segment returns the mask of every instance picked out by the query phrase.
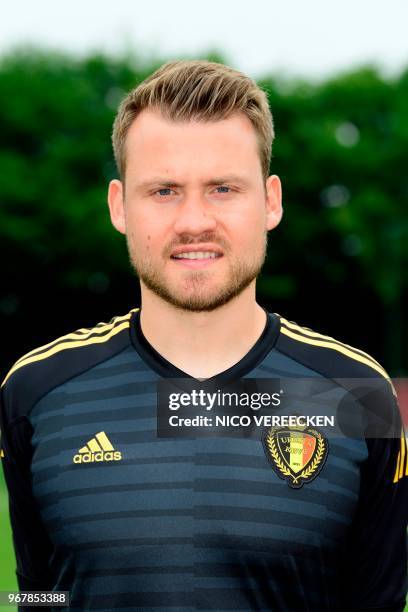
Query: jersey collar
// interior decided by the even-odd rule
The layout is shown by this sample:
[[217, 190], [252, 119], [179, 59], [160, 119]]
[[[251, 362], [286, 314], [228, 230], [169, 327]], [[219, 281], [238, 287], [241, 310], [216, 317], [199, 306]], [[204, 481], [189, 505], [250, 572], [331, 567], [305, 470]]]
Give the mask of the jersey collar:
[[[209, 381], [221, 378], [224, 379], [234, 379], [243, 377], [256, 367], [274, 347], [279, 334], [280, 323], [279, 318], [276, 314], [270, 313], [264, 308], [267, 316], [266, 324], [262, 333], [254, 345], [246, 355], [238, 362], [226, 370], [204, 380]], [[142, 331], [140, 321], [140, 308], [133, 313], [130, 323], [130, 334], [132, 343], [138, 353], [145, 363], [161, 376], [165, 378], [184, 378], [196, 380], [194, 377], [180, 369], [163, 357], [147, 340]]]

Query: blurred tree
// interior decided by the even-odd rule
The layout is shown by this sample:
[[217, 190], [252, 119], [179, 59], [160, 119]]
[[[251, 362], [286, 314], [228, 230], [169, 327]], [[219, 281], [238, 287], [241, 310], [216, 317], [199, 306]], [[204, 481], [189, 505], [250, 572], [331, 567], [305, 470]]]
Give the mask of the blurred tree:
[[[273, 250], [274, 260], [270, 265], [270, 271], [286, 269], [288, 278], [297, 282], [286, 283], [285, 288], [293, 299], [300, 293], [308, 296], [306, 286], [315, 290], [317, 314], [320, 319], [322, 306], [329, 305], [323, 296], [333, 285], [338, 306], [334, 313], [357, 330], [367, 319], [371, 319], [365, 333], [371, 332], [375, 338], [364, 338], [364, 334], [357, 334], [366, 348], [371, 347], [393, 372], [402, 373], [407, 366], [402, 353], [406, 331], [402, 313], [406, 309], [408, 256], [408, 181], [406, 172], [408, 116], [406, 73], [393, 82], [386, 82], [373, 67], [366, 67], [314, 86], [307, 83], [280, 83], [269, 79], [261, 83], [268, 93], [271, 105], [277, 120], [277, 138], [271, 170], [283, 177], [287, 215]], [[333, 320], [333, 301], [331, 297], [329, 318]], [[355, 319], [356, 311], [362, 314]], [[359, 298], [363, 304], [355, 304]], [[379, 311], [383, 319], [378, 320]]]

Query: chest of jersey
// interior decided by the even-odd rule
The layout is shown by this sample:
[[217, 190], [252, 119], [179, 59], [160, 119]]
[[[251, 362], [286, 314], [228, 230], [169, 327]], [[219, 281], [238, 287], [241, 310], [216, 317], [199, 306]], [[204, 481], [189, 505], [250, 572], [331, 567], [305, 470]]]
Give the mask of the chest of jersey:
[[142, 539], [150, 535], [156, 539], [177, 538], [205, 541], [221, 537], [250, 544], [256, 538], [273, 543], [290, 552], [299, 546], [320, 546], [342, 537], [352, 517], [359, 488], [359, 467], [365, 455], [357, 443], [330, 440], [326, 464], [317, 477], [298, 489], [294, 489], [272, 469], [261, 440], [237, 438], [173, 439], [158, 439], [156, 433], [156, 409], [154, 393], [137, 394], [138, 402], [121, 402], [117, 398], [109, 404], [84, 411], [84, 406], [68, 404], [61, 410], [43, 412], [36, 422], [33, 441], [36, 448], [32, 465], [34, 489], [44, 517], [57, 542], [90, 545], [101, 540]]

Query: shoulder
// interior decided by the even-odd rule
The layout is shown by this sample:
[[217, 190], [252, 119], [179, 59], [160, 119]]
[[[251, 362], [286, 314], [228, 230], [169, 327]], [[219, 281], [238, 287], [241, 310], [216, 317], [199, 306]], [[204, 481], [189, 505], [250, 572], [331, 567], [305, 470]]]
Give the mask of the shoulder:
[[277, 349], [296, 360], [327, 377], [340, 378], [352, 377], [369, 378], [380, 376], [389, 381], [390, 377], [385, 369], [374, 357], [362, 350], [329, 336], [300, 325], [283, 317], [278, 315], [280, 322], [280, 333], [277, 345]]
[[30, 406], [49, 391], [66, 381], [114, 355], [124, 349], [129, 343], [129, 332], [130, 323], [133, 313], [139, 309], [135, 308], [124, 315], [114, 317], [108, 322], [100, 322], [92, 327], [78, 329], [55, 339], [26, 353], [15, 362], [8, 372], [1, 384], [1, 391], [3, 404], [13, 404], [12, 410], [16, 418], [25, 415]]
[[[369, 448], [382, 449], [384, 459], [388, 457], [394, 483], [404, 475], [408, 476], [408, 458], [402, 414], [398, 402], [396, 391], [389, 375], [382, 365], [369, 354], [360, 349], [296, 323], [278, 315], [280, 322], [280, 333], [276, 345], [276, 349], [287, 356], [342, 387], [358, 400], [358, 404], [365, 409], [365, 417], [367, 421], [367, 428], [374, 427], [368, 441]], [[385, 431], [386, 435], [379, 436], [378, 431]], [[371, 455], [378, 454], [370, 451]]]

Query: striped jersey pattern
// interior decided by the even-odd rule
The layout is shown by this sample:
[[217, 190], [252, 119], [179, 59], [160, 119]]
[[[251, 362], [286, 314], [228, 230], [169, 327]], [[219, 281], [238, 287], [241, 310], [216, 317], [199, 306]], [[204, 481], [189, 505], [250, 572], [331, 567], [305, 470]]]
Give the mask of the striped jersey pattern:
[[[27, 353], [12, 366], [1, 387], [2, 462], [8, 488], [19, 584], [23, 590], [69, 590], [72, 610], [122, 611], [265, 610], [288, 612], [343, 610], [376, 607], [380, 610], [401, 610], [406, 591], [404, 557], [407, 496], [407, 452], [401, 440], [330, 439], [327, 460], [319, 475], [300, 489], [293, 489], [272, 470], [261, 441], [249, 438], [158, 439], [156, 383], [163, 377], [189, 377], [158, 354], [142, 335], [139, 308], [88, 329], [79, 329]], [[248, 354], [224, 374], [247, 378], [290, 377], [346, 378], [379, 377], [389, 380], [382, 366], [368, 354], [269, 312], [265, 331]], [[390, 380], [384, 399], [392, 410], [399, 410]]]

